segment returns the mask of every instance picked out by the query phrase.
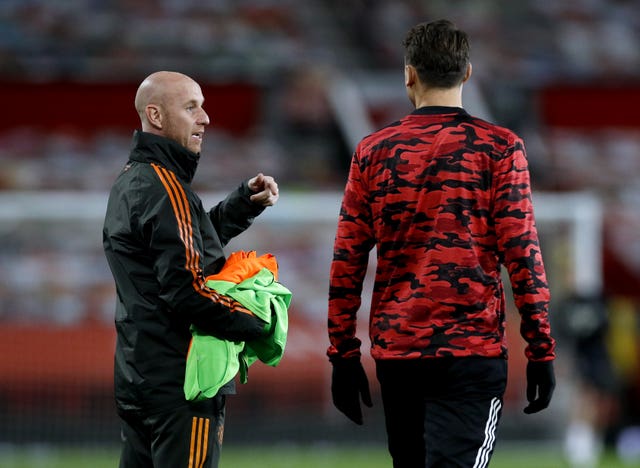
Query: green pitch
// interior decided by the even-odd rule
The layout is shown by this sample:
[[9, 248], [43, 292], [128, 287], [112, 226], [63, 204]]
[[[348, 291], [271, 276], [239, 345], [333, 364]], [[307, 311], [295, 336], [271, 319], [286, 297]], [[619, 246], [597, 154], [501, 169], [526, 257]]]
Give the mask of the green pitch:
[[[362, 467], [373, 468], [391, 468], [391, 460], [383, 447], [366, 447], [362, 446], [351, 448], [327, 446], [316, 446], [306, 447], [295, 445], [281, 445], [274, 447], [232, 446], [223, 448], [220, 468], [354, 468]], [[23, 448], [5, 447], [0, 448], [0, 468], [116, 468], [118, 463], [118, 451], [101, 449], [58, 449], [49, 447]], [[559, 452], [534, 446], [519, 446], [518, 448], [498, 447], [489, 468], [567, 468]], [[612, 455], [608, 455], [601, 463], [600, 468], [629, 468], [636, 465], [623, 464]]]

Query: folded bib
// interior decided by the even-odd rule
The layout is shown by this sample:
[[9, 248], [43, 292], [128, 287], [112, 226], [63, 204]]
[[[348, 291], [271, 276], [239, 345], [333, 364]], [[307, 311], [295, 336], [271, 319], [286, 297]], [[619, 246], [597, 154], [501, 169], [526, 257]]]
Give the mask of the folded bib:
[[270, 366], [277, 366], [284, 354], [288, 329], [288, 308], [293, 294], [277, 280], [277, 264], [273, 255], [267, 254], [257, 258], [254, 252], [241, 251], [232, 254], [220, 273], [207, 277], [207, 286], [226, 296], [233, 298], [258, 317], [266, 322], [269, 333], [249, 343], [223, 340], [199, 332], [196, 327], [191, 326], [192, 338], [187, 358], [184, 386], [185, 397], [189, 400], [199, 400], [213, 397], [223, 385], [229, 382], [240, 372], [240, 383], [246, 383], [248, 378], [248, 367], [258, 360]]

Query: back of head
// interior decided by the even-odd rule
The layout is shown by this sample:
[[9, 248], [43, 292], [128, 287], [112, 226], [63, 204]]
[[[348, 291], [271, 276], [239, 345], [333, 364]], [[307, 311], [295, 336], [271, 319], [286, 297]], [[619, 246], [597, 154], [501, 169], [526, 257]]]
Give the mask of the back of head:
[[158, 127], [152, 119], [155, 113], [151, 112], [150, 107], [158, 111], [168, 118], [168, 110], [175, 99], [182, 97], [180, 93], [194, 85], [200, 88], [195, 81], [188, 76], [178, 72], [168, 71], [159, 71], [153, 73], [145, 78], [143, 82], [139, 85], [135, 98], [134, 105], [140, 117], [143, 131], [155, 133], [162, 135], [164, 132], [162, 128]]
[[428, 23], [420, 23], [409, 30], [403, 42], [405, 49], [405, 64], [414, 66], [420, 80], [424, 85], [435, 88], [451, 88], [463, 82], [469, 62], [469, 42], [467, 34], [463, 31], [458, 29], [453, 23], [447, 20], [439, 20]]

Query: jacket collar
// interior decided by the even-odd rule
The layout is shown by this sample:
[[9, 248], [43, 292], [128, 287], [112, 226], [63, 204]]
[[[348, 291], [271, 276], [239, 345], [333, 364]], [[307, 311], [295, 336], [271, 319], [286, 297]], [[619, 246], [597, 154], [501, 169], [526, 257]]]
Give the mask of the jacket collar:
[[137, 130], [134, 131], [132, 147], [130, 155], [131, 160], [148, 163], [157, 163], [165, 167], [173, 172], [181, 179], [190, 184], [196, 171], [200, 155], [192, 152], [173, 140], [147, 132]]
[[414, 115], [424, 115], [447, 114], [457, 114], [465, 116], [469, 115], [466, 110], [460, 107], [436, 106], [424, 106], [414, 110], [412, 113]]

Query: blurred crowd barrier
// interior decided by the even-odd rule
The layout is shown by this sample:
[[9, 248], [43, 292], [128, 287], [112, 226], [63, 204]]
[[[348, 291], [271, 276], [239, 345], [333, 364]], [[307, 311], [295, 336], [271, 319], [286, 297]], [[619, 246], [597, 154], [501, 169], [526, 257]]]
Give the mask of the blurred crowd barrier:
[[[105, 192], [56, 192], [6, 192], [0, 195], [2, 286], [0, 298], [0, 396], [0, 440], [8, 442], [117, 443], [118, 431], [113, 402], [112, 377], [114, 341], [113, 316], [115, 293], [109, 270], [102, 256], [101, 225], [107, 196]], [[250, 370], [249, 383], [239, 386], [239, 394], [228, 401], [231, 432], [238, 442], [282, 441], [305, 442], [354, 440], [369, 441], [383, 439], [379, 395], [372, 361], [368, 356], [367, 315], [374, 261], [370, 262], [369, 282], [365, 286], [359, 329], [376, 405], [368, 414], [372, 424], [352, 435], [350, 423], [332, 407], [330, 396], [330, 367], [327, 359], [326, 306], [332, 246], [341, 195], [340, 191], [300, 192], [283, 189], [280, 202], [257, 219], [252, 227], [229, 244], [227, 251], [248, 250], [276, 255], [281, 282], [293, 292], [287, 348], [283, 361], [276, 369], [256, 363]], [[558, 301], [572, 293], [577, 281], [598, 287], [603, 277], [590, 271], [598, 268], [600, 217], [575, 218], [568, 205], [580, 212], [584, 195], [560, 196], [541, 192], [536, 200], [547, 267], [558, 314], [563, 313]], [[511, 350], [509, 384], [505, 400], [505, 420], [502, 430], [506, 439], [558, 440], [564, 430], [576, 379], [569, 336], [559, 335], [558, 377], [560, 383], [553, 410], [529, 419], [520, 412], [525, 403], [525, 362], [517, 312], [509, 301], [508, 333]], [[633, 375], [639, 364], [629, 359], [629, 346], [620, 349], [627, 353], [617, 374], [628, 390], [633, 389]], [[616, 343], [635, 346], [635, 336], [617, 322], [613, 329]], [[202, 192], [204, 204], [209, 207], [222, 198], [223, 193]], [[574, 242], [578, 233], [585, 243]], [[617, 307], [612, 317], [620, 321]]]

